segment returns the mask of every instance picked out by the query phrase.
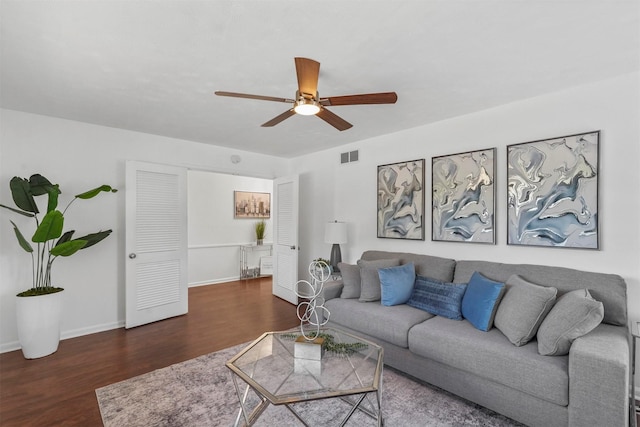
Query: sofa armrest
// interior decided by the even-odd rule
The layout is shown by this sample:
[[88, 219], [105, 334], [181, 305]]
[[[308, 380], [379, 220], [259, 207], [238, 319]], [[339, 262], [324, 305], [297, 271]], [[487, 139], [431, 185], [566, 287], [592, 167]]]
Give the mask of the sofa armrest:
[[628, 427], [629, 415], [630, 346], [626, 327], [601, 324], [595, 330], [573, 342], [569, 355], [569, 426], [611, 426]]
[[326, 301], [331, 300], [329, 299], [339, 298], [341, 294], [343, 286], [342, 280], [338, 280], [336, 281], [328, 281], [324, 283], [322, 295]]

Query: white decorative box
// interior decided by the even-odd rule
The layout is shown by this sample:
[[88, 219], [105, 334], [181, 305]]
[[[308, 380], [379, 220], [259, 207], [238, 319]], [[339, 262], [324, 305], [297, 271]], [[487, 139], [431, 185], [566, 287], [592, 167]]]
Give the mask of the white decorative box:
[[311, 341], [309, 341], [303, 336], [299, 336], [296, 340], [294, 344], [294, 357], [296, 358], [320, 361], [322, 359], [324, 338], [318, 337]]
[[320, 376], [322, 372], [322, 360], [312, 360], [300, 358], [294, 358], [294, 373], [299, 374], [310, 374], [316, 376]]

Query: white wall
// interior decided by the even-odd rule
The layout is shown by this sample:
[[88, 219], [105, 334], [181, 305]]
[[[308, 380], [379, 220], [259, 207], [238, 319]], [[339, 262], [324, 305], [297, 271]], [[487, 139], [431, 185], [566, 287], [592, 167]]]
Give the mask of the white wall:
[[[234, 219], [234, 191], [244, 191], [268, 193], [273, 194], [273, 181], [266, 179], [198, 171], [188, 171], [188, 224], [189, 246], [189, 285], [192, 286], [237, 280], [239, 276], [240, 245], [255, 243], [255, 234], [254, 225], [257, 219]], [[265, 242], [272, 242], [272, 218], [264, 220], [267, 224]]]
[[[105, 182], [124, 190], [124, 164], [127, 159], [182, 165], [190, 168], [271, 179], [292, 172], [300, 173], [300, 272], [306, 271], [306, 266], [313, 258], [329, 256], [330, 245], [323, 242], [324, 223], [336, 219], [349, 222], [349, 243], [342, 245], [343, 259], [354, 263], [365, 249], [382, 249], [426, 253], [461, 259], [482, 259], [555, 265], [620, 274], [628, 281], [629, 319], [640, 320], [640, 226], [636, 218], [640, 207], [640, 177], [637, 171], [640, 161], [639, 98], [639, 75], [636, 73], [535, 98], [302, 157], [290, 161], [249, 153], [240, 153], [244, 161], [234, 166], [228, 158], [236, 151], [201, 144], [0, 109], [0, 202], [11, 200], [6, 183], [13, 175], [27, 176], [35, 172], [44, 174], [72, 193]], [[601, 249], [597, 251], [519, 247], [506, 245], [505, 147], [510, 144], [588, 131], [601, 129], [600, 174]], [[426, 215], [426, 241], [405, 241], [376, 238], [376, 165], [412, 159], [430, 157], [497, 146], [497, 244], [493, 246], [429, 241], [431, 214]], [[54, 271], [58, 283], [68, 289], [62, 336], [72, 336], [120, 326], [124, 317], [124, 191], [114, 196], [91, 200], [73, 220], [79, 228], [114, 228], [114, 235], [88, 252], [62, 261], [67, 265]], [[8, 220], [16, 218], [3, 210], [0, 214], [0, 351], [17, 348], [13, 294], [28, 286], [29, 258], [16, 246]], [[360, 150], [360, 162], [339, 165], [339, 152]], [[428, 166], [425, 185], [428, 192], [432, 183]]]
[[[14, 176], [27, 177], [34, 173], [40, 173], [59, 184], [64, 193], [60, 199], [104, 183], [117, 187], [121, 191], [112, 195], [105, 194], [82, 205], [78, 202], [69, 213], [68, 223], [80, 232], [111, 228], [115, 231], [107, 240], [70, 258], [57, 260], [53, 272], [54, 284], [66, 288], [66, 298], [62, 324], [63, 338], [114, 328], [124, 324], [124, 264], [126, 260], [124, 242], [125, 160], [134, 160], [177, 165], [199, 170], [206, 170], [271, 179], [288, 171], [288, 162], [278, 158], [185, 141], [2, 109], [0, 113], [0, 201], [5, 204], [12, 204], [7, 182]], [[15, 294], [30, 287], [30, 257], [17, 246], [9, 220], [12, 219], [27, 229], [28, 223], [2, 208], [0, 212], [0, 352], [18, 348], [15, 318]], [[235, 165], [230, 160], [231, 154], [239, 154], [243, 159]]]
[[[306, 197], [310, 203], [301, 203], [301, 237], [300, 272], [316, 256], [328, 253], [328, 245], [324, 244], [321, 223], [334, 218], [348, 222], [350, 242], [342, 246], [343, 260], [354, 263], [365, 249], [377, 249], [424, 253], [459, 259], [478, 259], [511, 263], [534, 263], [621, 274], [628, 283], [628, 312], [631, 320], [640, 321], [640, 224], [637, 219], [640, 208], [640, 138], [639, 75], [635, 73], [604, 81], [531, 99], [369, 140], [297, 159], [295, 163], [301, 178], [301, 198]], [[506, 245], [506, 145], [601, 129], [600, 152], [600, 250], [587, 250], [510, 246]], [[430, 221], [431, 157], [497, 146], [496, 207], [497, 245], [443, 242], [432, 242]], [[376, 166], [416, 158], [426, 158], [425, 184], [426, 192], [426, 241], [407, 241], [376, 238]], [[360, 162], [339, 165], [339, 152], [359, 149]], [[324, 204], [311, 203], [315, 198], [317, 193]]]

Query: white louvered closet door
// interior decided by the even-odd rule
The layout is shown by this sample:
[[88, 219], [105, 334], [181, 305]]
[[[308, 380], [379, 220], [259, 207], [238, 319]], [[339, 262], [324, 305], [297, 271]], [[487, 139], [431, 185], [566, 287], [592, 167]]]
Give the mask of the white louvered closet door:
[[186, 169], [177, 167], [132, 161], [128, 161], [126, 167], [126, 313], [125, 327], [129, 328], [188, 313], [187, 254], [187, 176]]
[[297, 304], [298, 300], [295, 290], [295, 285], [298, 279], [297, 269], [298, 259], [298, 175], [289, 177], [279, 178], [274, 181], [274, 267], [272, 283], [272, 293], [277, 296], [293, 304]]

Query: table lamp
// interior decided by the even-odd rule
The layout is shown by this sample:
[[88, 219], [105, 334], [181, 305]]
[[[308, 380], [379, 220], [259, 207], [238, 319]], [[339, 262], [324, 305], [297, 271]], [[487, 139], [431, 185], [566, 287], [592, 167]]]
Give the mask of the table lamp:
[[340, 222], [336, 221], [327, 223], [325, 226], [325, 243], [332, 244], [332, 247], [330, 259], [330, 263], [334, 272], [339, 272], [338, 263], [342, 261], [341, 254], [340, 244], [347, 243], [347, 224], [344, 222]]

